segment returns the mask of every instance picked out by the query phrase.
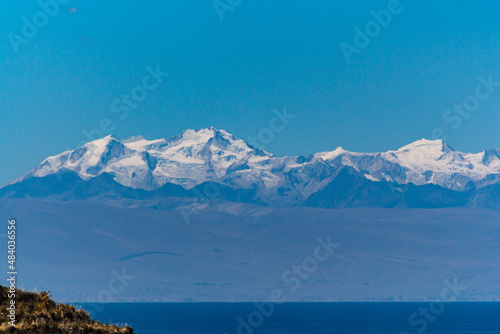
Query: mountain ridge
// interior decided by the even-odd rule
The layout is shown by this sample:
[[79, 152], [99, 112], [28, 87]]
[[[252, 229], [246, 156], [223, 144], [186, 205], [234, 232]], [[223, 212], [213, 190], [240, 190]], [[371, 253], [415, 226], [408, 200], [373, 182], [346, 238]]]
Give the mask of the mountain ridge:
[[[463, 203], [468, 203], [476, 191], [500, 183], [500, 149], [485, 150], [479, 153], [466, 153], [457, 151], [443, 141], [422, 139], [397, 149], [385, 152], [365, 153], [345, 151], [341, 146], [332, 151], [321, 152], [305, 156], [290, 156], [278, 157], [259, 148], [254, 147], [224, 130], [211, 127], [197, 130], [188, 129], [168, 139], [148, 140], [141, 136], [136, 136], [123, 140], [111, 135], [89, 142], [77, 149], [49, 157], [21, 178], [0, 189], [0, 196], [7, 196], [18, 185], [17, 192], [21, 191], [20, 184], [33, 178], [41, 178], [67, 171], [73, 172], [83, 181], [89, 181], [104, 174], [108, 175], [118, 184], [126, 188], [149, 192], [157, 190], [166, 185], [177, 185], [188, 191], [182, 195], [189, 196], [189, 190], [206, 183], [229, 188], [236, 192], [255, 192], [254, 200], [271, 205], [285, 206], [311, 204], [310, 198], [313, 194], [325, 196], [333, 193], [322, 191], [334, 181], [346, 167], [356, 177], [365, 179], [369, 188], [384, 193], [383, 188], [389, 184], [392, 192], [400, 197], [398, 202], [403, 203], [407, 201], [399, 196], [402, 192], [410, 190], [412, 184], [418, 187], [432, 185], [443, 189], [436, 192], [452, 194], [461, 193]], [[24, 197], [29, 196], [31, 186], [25, 190]], [[115, 185], [103, 184], [104, 188], [109, 187], [120, 188]]]

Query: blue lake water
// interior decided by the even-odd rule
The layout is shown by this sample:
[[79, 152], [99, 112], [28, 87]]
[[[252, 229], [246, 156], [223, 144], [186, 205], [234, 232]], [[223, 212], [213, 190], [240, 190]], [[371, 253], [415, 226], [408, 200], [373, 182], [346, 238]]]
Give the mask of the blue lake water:
[[[191, 333], [216, 333], [220, 334], [229, 333], [328, 333], [351, 334], [420, 333], [461, 334], [500, 333], [500, 303], [449, 303], [445, 304], [415, 303], [287, 303], [275, 306], [274, 310], [268, 306], [261, 310], [252, 303], [117, 303], [115, 304], [104, 304], [101, 311], [93, 313], [94, 317], [105, 323], [130, 324], [137, 334]], [[81, 304], [84, 309], [92, 310], [91, 305]]]

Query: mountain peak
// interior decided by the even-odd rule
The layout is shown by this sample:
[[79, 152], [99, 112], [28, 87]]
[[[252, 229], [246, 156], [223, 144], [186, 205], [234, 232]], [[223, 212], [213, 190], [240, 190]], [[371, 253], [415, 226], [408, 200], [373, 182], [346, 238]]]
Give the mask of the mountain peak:
[[131, 136], [131, 137], [127, 139], [122, 141], [124, 143], [130, 143], [139, 141], [146, 140], [145, 137], [144, 137], [140, 135], [135, 135], [137, 136]]
[[453, 151], [455, 150], [441, 139], [435, 140], [430, 140], [423, 138], [421, 139], [409, 144], [402, 147], [397, 150], [399, 152], [408, 151], [412, 151], [416, 150], [430, 152], [428, 153], [449, 152]]
[[103, 148], [113, 143], [117, 143], [122, 144], [121, 140], [119, 138], [112, 134], [106, 136], [86, 143], [79, 148], [77, 148], [77, 150], [79, 149], [92, 147], [99, 148]]
[[333, 151], [322, 152], [315, 154], [315, 156], [320, 158], [323, 160], [330, 160], [334, 159], [340, 155], [341, 155], [345, 153], [351, 153], [341, 148], [343, 147], [339, 146]]
[[113, 134], [110, 134], [106, 136], [100, 139], [103, 139], [101, 140], [111, 141], [113, 140], [120, 141], [120, 140], [117, 136]]
[[488, 166], [494, 161], [500, 161], [500, 150], [496, 149], [488, 149], [490, 150], [485, 150], [483, 153], [483, 157], [480, 162]]
[[213, 127], [197, 129], [188, 129], [183, 131], [179, 134], [172, 137], [167, 141], [171, 142], [184, 141], [203, 142], [207, 142], [213, 138], [222, 138], [233, 141], [237, 139], [233, 135], [223, 130], [218, 129]]
[[235, 136], [222, 129], [218, 129], [214, 127], [207, 127], [209, 128], [193, 129], [188, 129], [182, 132], [181, 135], [188, 136], [193, 136], [193, 135], [207, 138], [211, 138], [219, 136], [229, 139], [235, 140]]

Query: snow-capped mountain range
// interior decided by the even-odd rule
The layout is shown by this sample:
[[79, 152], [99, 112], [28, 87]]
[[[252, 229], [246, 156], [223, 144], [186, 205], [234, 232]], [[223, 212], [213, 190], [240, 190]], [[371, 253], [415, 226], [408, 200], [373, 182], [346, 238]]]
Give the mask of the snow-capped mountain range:
[[500, 150], [494, 149], [476, 153], [465, 153], [456, 151], [441, 140], [420, 140], [393, 151], [377, 153], [359, 153], [346, 151], [340, 147], [332, 151], [313, 154], [309, 156], [277, 157], [259, 148], [255, 148], [225, 131], [213, 128], [187, 130], [169, 139], [147, 140], [139, 135], [123, 141], [112, 135], [90, 142], [75, 150], [65, 152], [48, 158], [21, 179], [13, 182], [8, 188], [34, 178], [43, 178], [63, 172], [73, 172], [85, 181], [104, 175], [111, 175], [113, 180], [125, 187], [152, 191], [168, 184], [178, 185], [188, 190], [207, 182], [219, 184], [233, 189], [255, 191], [255, 197], [264, 203], [297, 204], [305, 202], [310, 196], [323, 190], [341, 175], [355, 177], [365, 184], [379, 183], [401, 192], [399, 187], [433, 185], [444, 191], [466, 192], [500, 184]]

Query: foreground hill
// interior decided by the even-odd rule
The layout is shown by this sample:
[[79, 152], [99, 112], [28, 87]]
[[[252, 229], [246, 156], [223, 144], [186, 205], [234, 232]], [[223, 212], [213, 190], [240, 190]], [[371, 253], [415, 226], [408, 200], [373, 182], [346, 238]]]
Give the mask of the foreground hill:
[[6, 317], [8, 313], [9, 302], [8, 295], [8, 288], [0, 285], [0, 311], [1, 315], [0, 328], [0, 332], [4, 333], [37, 334], [68, 334], [72, 333], [97, 334], [119, 333], [128, 334], [134, 334], [133, 330], [129, 327], [125, 328], [109, 325], [105, 325], [91, 319], [88, 313], [81, 309], [78, 310], [71, 306], [63, 304], [58, 304], [52, 300], [47, 292], [36, 293], [19, 290], [16, 291], [16, 328], [9, 326]]

